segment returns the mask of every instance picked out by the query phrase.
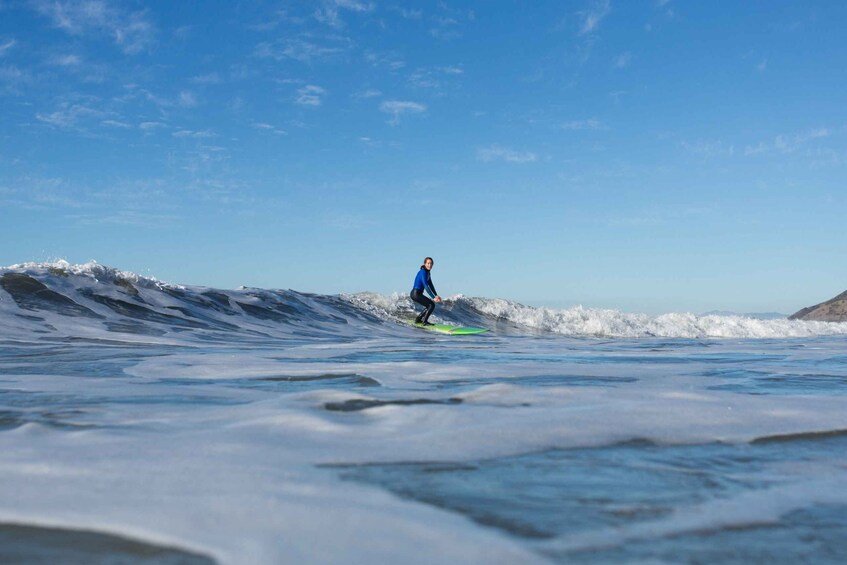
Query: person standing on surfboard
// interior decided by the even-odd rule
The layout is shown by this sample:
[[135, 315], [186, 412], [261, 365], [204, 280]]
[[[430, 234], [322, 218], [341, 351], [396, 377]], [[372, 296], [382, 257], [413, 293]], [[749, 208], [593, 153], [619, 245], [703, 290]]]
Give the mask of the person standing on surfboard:
[[[440, 303], [442, 300], [436, 291], [432, 283], [430, 273], [434, 263], [432, 257], [426, 257], [415, 279], [413, 287], [410, 293], [411, 300], [425, 307], [423, 311], [415, 318], [415, 323], [427, 326], [434, 325], [427, 321], [435, 307], [435, 302]], [[433, 300], [427, 297], [424, 292], [429, 294]]]

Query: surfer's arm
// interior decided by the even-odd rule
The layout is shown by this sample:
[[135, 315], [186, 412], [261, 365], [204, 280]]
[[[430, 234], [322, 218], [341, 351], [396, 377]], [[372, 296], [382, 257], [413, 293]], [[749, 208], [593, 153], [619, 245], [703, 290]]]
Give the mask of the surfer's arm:
[[427, 277], [425, 290], [433, 299], [439, 296], [433, 285], [431, 279]]

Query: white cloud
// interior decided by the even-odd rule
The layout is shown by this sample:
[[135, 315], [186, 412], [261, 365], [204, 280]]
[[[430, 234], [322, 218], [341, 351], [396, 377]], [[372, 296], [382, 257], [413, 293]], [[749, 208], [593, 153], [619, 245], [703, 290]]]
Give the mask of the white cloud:
[[435, 39], [449, 40], [461, 37], [461, 34], [458, 30], [459, 22], [455, 19], [451, 17], [435, 16], [437, 17], [430, 18], [435, 22], [435, 26], [428, 31]]
[[217, 84], [221, 82], [221, 77], [217, 72], [213, 72], [208, 74], [195, 76], [190, 79], [192, 83], [203, 84]]
[[339, 28], [343, 27], [344, 23], [340, 16], [341, 10], [363, 13], [372, 11], [374, 8], [374, 4], [369, 2], [366, 3], [355, 0], [325, 0], [323, 6], [316, 9], [314, 16], [318, 21], [332, 27]]
[[324, 225], [330, 228], [341, 230], [356, 230], [368, 227], [374, 222], [360, 215], [343, 212], [329, 212], [324, 215], [323, 221]]
[[482, 161], [487, 162], [495, 161], [499, 160], [512, 163], [527, 163], [537, 161], [537, 155], [531, 152], [521, 152], [500, 146], [495, 144], [485, 148], [479, 148], [477, 151], [477, 158]]
[[183, 219], [181, 216], [174, 214], [168, 214], [138, 211], [134, 210], [122, 210], [110, 214], [84, 215], [72, 216], [82, 225], [110, 224], [122, 226], [128, 226], [144, 228], [159, 228], [173, 224]]
[[373, 10], [375, 6], [372, 2], [362, 2], [355, 0], [334, 0], [333, 2], [337, 7], [356, 12], [368, 12]]
[[72, 54], [68, 54], [55, 57], [51, 60], [51, 63], [58, 66], [68, 67], [77, 66], [82, 63], [82, 59], [78, 55]]
[[282, 45], [264, 42], [258, 45], [256, 49], [256, 55], [265, 58], [271, 58], [278, 60], [291, 59], [306, 63], [310, 63], [314, 61], [330, 59], [337, 56], [343, 52], [341, 48], [323, 46], [307, 41], [300, 39], [293, 39], [285, 41]]
[[354, 97], [357, 98], [363, 99], [380, 97], [383, 93], [376, 89], [367, 89], [363, 91], [355, 94], [354, 93]]
[[18, 86], [28, 83], [33, 79], [28, 71], [23, 71], [14, 65], [0, 66], [0, 93], [4, 90], [16, 91]]
[[134, 54], [148, 49], [152, 46], [154, 33], [152, 25], [144, 19], [141, 14], [136, 13], [130, 16], [130, 21], [120, 26], [113, 28], [112, 32], [115, 38], [116, 43], [122, 47], [123, 51], [129, 54]]
[[172, 134], [173, 137], [180, 138], [193, 138], [198, 139], [215, 137], [215, 134], [211, 130], [195, 131], [182, 129], [177, 131]]
[[386, 68], [391, 71], [396, 71], [406, 66], [406, 64], [398, 54], [390, 52], [385, 53], [367, 52], [364, 57], [366, 62], [377, 68]]
[[611, 11], [610, 0], [595, 0], [589, 9], [580, 12], [582, 19], [582, 24], [579, 31], [579, 35], [584, 35], [592, 33], [598, 29], [601, 22]]
[[340, 17], [338, 8], [328, 6], [327, 7], [319, 8], [315, 10], [314, 16], [317, 21], [335, 28], [340, 28], [344, 26], [344, 24]]
[[400, 14], [403, 18], [408, 19], [420, 20], [423, 16], [423, 11], [419, 9], [391, 8]]
[[438, 89], [441, 85], [440, 80], [434, 75], [432, 71], [425, 69], [419, 69], [410, 74], [408, 81], [410, 85], [415, 88], [429, 88]]
[[139, 124], [139, 128], [144, 131], [149, 132], [159, 128], [167, 127], [165, 123], [159, 122], [155, 122], [149, 121], [147, 122], [143, 122]]
[[757, 66], [757, 70], [760, 72], [764, 72], [767, 68], [768, 63], [767, 59], [763, 59]]
[[250, 125], [254, 128], [259, 130], [271, 132], [275, 134], [282, 135], [286, 135], [287, 133], [286, 131], [279, 129], [275, 126], [271, 124], [260, 122], [255, 122]]
[[180, 91], [178, 102], [180, 106], [187, 108], [191, 108], [197, 106], [197, 101], [196, 97], [192, 92], [188, 91]]
[[133, 127], [127, 123], [114, 120], [103, 120], [101, 124], [112, 127], [127, 129]]
[[749, 146], [745, 147], [745, 155], [753, 155], [772, 152], [776, 152], [786, 154], [794, 152], [801, 148], [804, 145], [813, 140], [827, 137], [831, 134], [828, 128], [816, 128], [800, 134], [788, 135], [782, 134], [775, 137], [773, 142], [767, 143], [762, 142], [755, 146]]
[[443, 86], [447, 86], [451, 81], [455, 81], [458, 77], [464, 73], [463, 69], [459, 66], [446, 66], [448, 67], [419, 68], [410, 74], [408, 80], [409, 85], [414, 88], [418, 88], [433, 89], [439, 92]]
[[592, 118], [585, 120], [578, 120], [569, 122], [562, 124], [561, 129], [572, 131], [591, 130], [597, 131], [604, 130], [608, 130], [609, 128], [597, 119]]
[[16, 45], [17, 41], [14, 39], [10, 39], [5, 41], [0, 41], [0, 56], [4, 56], [10, 49]]
[[115, 43], [127, 54], [135, 54], [150, 48], [154, 42], [155, 30], [153, 26], [146, 18], [145, 12], [129, 12], [120, 4], [113, 4], [104, 0], [85, 0], [81, 1], [67, 0], [36, 0], [35, 7], [43, 15], [52, 20], [54, 26], [63, 30], [72, 35], [81, 36], [91, 33], [105, 34], [111, 36]]
[[50, 113], [36, 113], [36, 119], [53, 126], [65, 128], [71, 128], [77, 125], [80, 120], [89, 117], [102, 117], [103, 113], [85, 106], [77, 104], [63, 104], [58, 111]]
[[322, 105], [323, 99], [326, 93], [326, 90], [316, 85], [308, 85], [298, 89], [296, 99], [295, 97], [295, 102], [300, 105], [317, 107]]
[[631, 52], [625, 52], [620, 55], [615, 59], [614, 64], [614, 68], [623, 68], [629, 65], [632, 58]]
[[735, 147], [731, 144], [727, 144], [720, 140], [712, 141], [704, 141], [700, 140], [692, 143], [683, 140], [680, 144], [685, 150], [693, 154], [706, 158], [711, 158], [725, 156], [732, 156], [735, 152]]
[[380, 106], [380, 111], [390, 114], [394, 117], [388, 122], [392, 125], [396, 125], [399, 123], [401, 115], [408, 114], [419, 114], [425, 112], [427, 108], [425, 105], [410, 101], [402, 101], [392, 100], [383, 102]]

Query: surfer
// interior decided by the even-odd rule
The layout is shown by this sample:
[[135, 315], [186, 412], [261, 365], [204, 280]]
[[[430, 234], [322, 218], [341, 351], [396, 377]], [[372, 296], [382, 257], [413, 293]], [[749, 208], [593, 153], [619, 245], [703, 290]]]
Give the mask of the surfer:
[[[434, 325], [427, 321], [435, 307], [435, 302], [439, 303], [443, 301], [438, 295], [432, 283], [430, 273], [434, 263], [432, 257], [426, 257], [415, 279], [413, 287], [410, 294], [411, 299], [424, 307], [424, 311], [419, 314], [415, 319], [415, 323], [425, 325]], [[431, 296], [432, 300], [423, 293], [425, 292]]]

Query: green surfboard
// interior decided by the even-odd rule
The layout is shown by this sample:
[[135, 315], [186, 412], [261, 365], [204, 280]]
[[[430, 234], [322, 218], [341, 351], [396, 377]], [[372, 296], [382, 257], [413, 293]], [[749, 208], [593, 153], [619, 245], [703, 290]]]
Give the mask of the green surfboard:
[[485, 328], [465, 327], [456, 326], [444, 324], [437, 324], [426, 326], [410, 321], [409, 323], [416, 327], [430, 331], [453, 335], [468, 335], [488, 332], [489, 330]]

